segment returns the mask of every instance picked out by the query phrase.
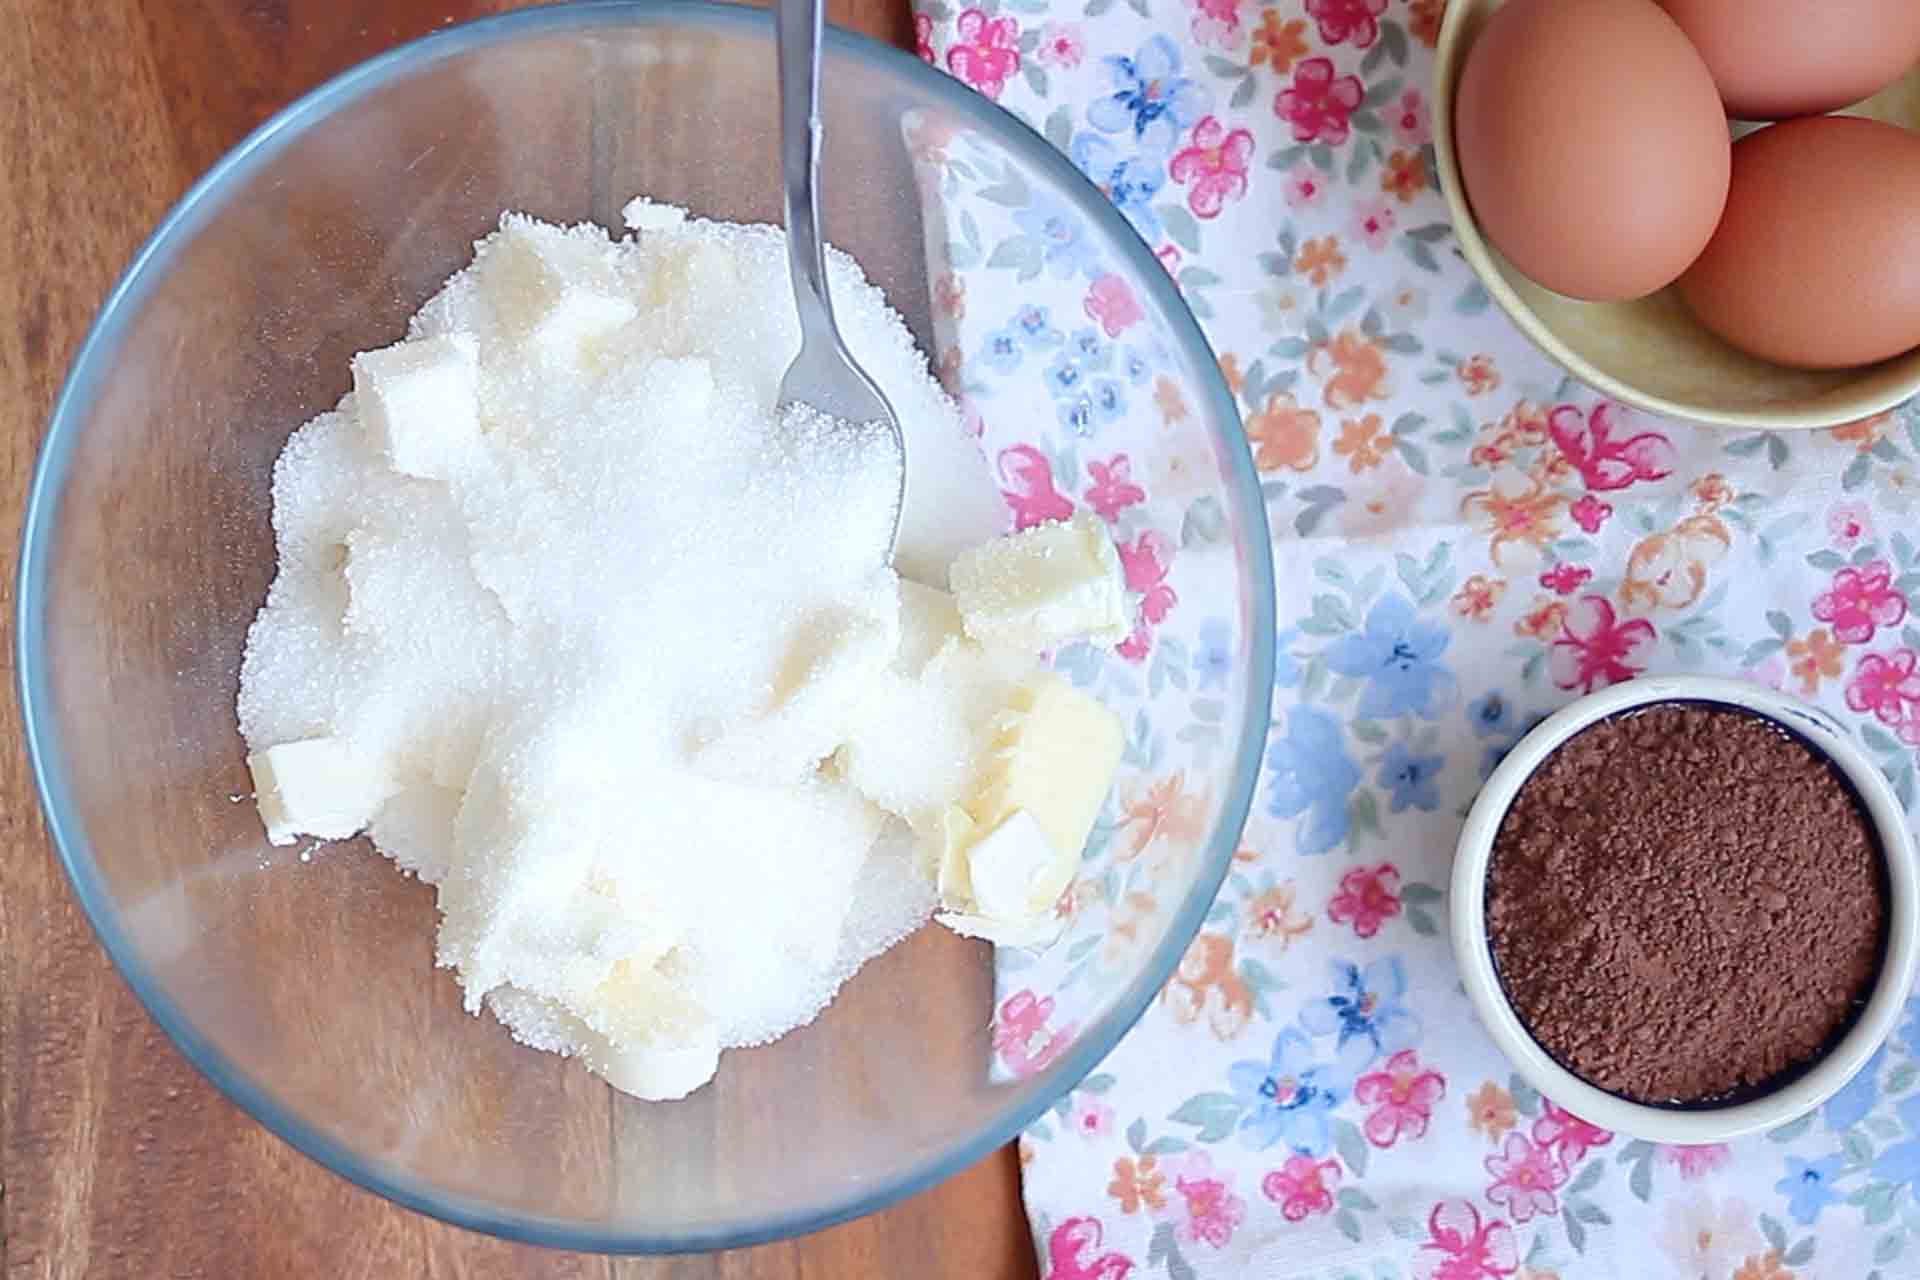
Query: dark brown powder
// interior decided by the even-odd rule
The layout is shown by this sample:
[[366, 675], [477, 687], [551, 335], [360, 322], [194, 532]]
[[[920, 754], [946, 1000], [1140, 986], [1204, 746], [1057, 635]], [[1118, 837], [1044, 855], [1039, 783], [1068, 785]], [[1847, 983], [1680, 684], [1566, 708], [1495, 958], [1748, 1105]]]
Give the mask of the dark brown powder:
[[1521, 789], [1497, 833], [1489, 871], [1487, 917], [1493, 956], [1508, 999], [1540, 1045], [1566, 1068], [1599, 1087], [1640, 1102], [1698, 1102], [1753, 1090], [1814, 1059], [1849, 1022], [1877, 972], [1884, 938], [1884, 871], [1876, 838], [1850, 787], [1824, 758], [1768, 720], [1729, 707], [1668, 703], [1603, 721], [1563, 744]]

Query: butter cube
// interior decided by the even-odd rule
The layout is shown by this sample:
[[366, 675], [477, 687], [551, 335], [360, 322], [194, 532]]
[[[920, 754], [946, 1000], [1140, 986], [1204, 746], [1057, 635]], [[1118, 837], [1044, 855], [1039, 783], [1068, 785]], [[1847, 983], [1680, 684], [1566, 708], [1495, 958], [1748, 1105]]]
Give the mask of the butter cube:
[[1064, 885], [1054, 886], [1056, 865], [1061, 861], [1035, 817], [1025, 810], [1016, 810], [972, 846], [967, 857], [972, 896], [980, 915], [1014, 919], [1049, 912]]
[[931, 836], [942, 910], [935, 919], [956, 932], [1010, 946], [1041, 947], [1057, 939], [1063, 923], [1052, 914], [1057, 901], [1072, 879], [1120, 758], [1125, 732], [1114, 714], [1058, 677], [1046, 672], [1017, 689], [1010, 709], [1000, 715], [992, 758], [964, 805], [949, 813]]
[[563, 360], [583, 356], [585, 347], [631, 321], [638, 313], [637, 305], [623, 294], [607, 253], [612, 249], [602, 233], [581, 230], [561, 231], [509, 215], [477, 261], [479, 282], [497, 317], [508, 328], [525, 334], [552, 358]]
[[383, 773], [337, 738], [325, 736], [283, 744], [250, 754], [246, 760], [253, 780], [257, 805], [272, 844], [289, 845], [301, 834], [326, 839], [350, 838], [364, 828], [392, 792]]
[[1044, 832], [1057, 857], [1054, 896], [1068, 885], [1116, 771], [1124, 744], [1124, 729], [1114, 713], [1055, 674], [1042, 673], [1018, 691], [1011, 710], [1003, 714], [992, 760], [965, 808], [981, 830], [994, 830], [1020, 809], [1031, 815]]
[[715, 1024], [700, 1007], [651, 967], [624, 960], [617, 962], [590, 1002], [592, 1015], [580, 1040], [580, 1053], [587, 1066], [617, 1089], [647, 1101], [681, 1099], [707, 1083], [716, 1074], [720, 1048]]
[[950, 583], [967, 635], [984, 645], [1032, 653], [1082, 639], [1105, 645], [1116, 644], [1130, 633], [1123, 569], [1103, 523], [1097, 516], [1082, 512], [1065, 521], [1046, 523], [997, 539], [962, 553], [950, 568]]
[[443, 479], [478, 449], [477, 344], [469, 334], [411, 340], [355, 356], [352, 365], [356, 410], [365, 429], [397, 472], [421, 478]]
[[925, 586], [904, 578], [898, 582], [901, 624], [899, 649], [892, 666], [900, 674], [909, 678], [919, 676], [929, 663], [949, 642], [961, 637], [963, 626], [954, 598], [950, 593]]
[[557, 359], [578, 358], [592, 344], [625, 325], [638, 314], [638, 307], [629, 299], [591, 289], [567, 288], [551, 301], [532, 328], [532, 340], [551, 357]]

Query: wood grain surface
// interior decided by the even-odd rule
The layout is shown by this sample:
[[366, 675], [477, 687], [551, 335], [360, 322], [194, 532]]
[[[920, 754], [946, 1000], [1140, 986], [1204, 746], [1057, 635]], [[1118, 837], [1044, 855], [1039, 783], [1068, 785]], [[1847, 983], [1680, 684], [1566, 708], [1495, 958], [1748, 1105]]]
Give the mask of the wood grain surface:
[[[81, 1276], [300, 1276], [621, 1277], [637, 1280], [899, 1277], [995, 1280], [1036, 1274], [1009, 1150], [896, 1209], [801, 1240], [714, 1256], [618, 1261], [518, 1246], [463, 1231], [393, 1206], [324, 1171], [242, 1115], [185, 1063], [118, 979], [86, 923], [48, 846], [20, 739], [17, 705], [0, 698], [0, 1161], [0, 1269], [6, 1278]], [[516, 6], [490, 0], [0, 0], [0, 174], [0, 317], [0, 524], [17, 531], [36, 448], [62, 375], [99, 303], [141, 240], [188, 184], [247, 131], [299, 93], [372, 53], [449, 23]], [[831, 20], [897, 43], [911, 42], [906, 0], [830, 0]], [[0, 580], [0, 605], [12, 623], [14, 580]], [[0, 656], [13, 687], [12, 636]]]

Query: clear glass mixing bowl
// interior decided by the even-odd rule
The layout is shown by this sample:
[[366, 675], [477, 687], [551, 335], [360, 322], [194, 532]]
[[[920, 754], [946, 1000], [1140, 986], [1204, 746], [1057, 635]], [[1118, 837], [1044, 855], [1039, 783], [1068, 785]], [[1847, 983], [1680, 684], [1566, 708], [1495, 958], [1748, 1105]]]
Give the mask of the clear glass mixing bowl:
[[[739, 1245], [802, 1232], [878, 1208], [974, 1162], [1040, 1116], [1111, 1049], [1161, 987], [1199, 925], [1230, 862], [1259, 766], [1272, 676], [1272, 570], [1262, 503], [1232, 402], [1205, 343], [1165, 272], [1112, 207], [1047, 142], [971, 91], [905, 54], [835, 31], [825, 49], [824, 226], [889, 293], [929, 350], [936, 346], [931, 267], [1016, 196], [1044, 212], [1038, 234], [1073, 239], [1125, 281], [1146, 314], [1131, 332], [1157, 354], [1159, 415], [1105, 429], [1177, 507], [1151, 549], [1158, 561], [1178, 550], [1181, 617], [1208, 618], [1203, 639], [1180, 642], [1170, 619], [1151, 660], [1073, 658], [1129, 720], [1129, 757], [1089, 859], [1068, 940], [998, 990], [986, 948], [930, 929], [865, 968], [817, 1022], [768, 1048], [728, 1054], [716, 1083], [682, 1104], [647, 1105], [611, 1091], [576, 1064], [516, 1046], [493, 1020], [464, 1015], [451, 977], [432, 968], [433, 894], [358, 842], [300, 856], [266, 844], [252, 804], [233, 707], [244, 634], [274, 571], [268, 475], [286, 434], [346, 390], [350, 353], [387, 343], [506, 208], [617, 227], [620, 204], [638, 191], [724, 219], [778, 221], [771, 25], [764, 13], [722, 6], [586, 4], [516, 13], [444, 32], [365, 64], [298, 102], [257, 131], [192, 189], [140, 253], [87, 338], [51, 421], [25, 527], [17, 632], [29, 746], [60, 855], [103, 943], [153, 1016], [214, 1084], [292, 1145], [362, 1186], [444, 1219], [517, 1239], [605, 1252], [671, 1251]], [[1004, 273], [1010, 293], [1050, 278], [1034, 263]], [[927, 170], [961, 158], [974, 183]]]

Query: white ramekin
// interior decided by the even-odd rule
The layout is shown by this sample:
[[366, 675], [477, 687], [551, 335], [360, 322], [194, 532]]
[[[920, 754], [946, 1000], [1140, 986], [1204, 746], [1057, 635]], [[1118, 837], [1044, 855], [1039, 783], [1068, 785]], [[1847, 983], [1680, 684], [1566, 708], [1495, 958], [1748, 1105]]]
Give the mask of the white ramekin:
[[[1807, 702], [1756, 684], [1727, 679], [1681, 676], [1644, 678], [1616, 685], [1574, 702], [1529, 732], [1498, 766], [1478, 796], [1459, 841], [1450, 883], [1450, 932], [1463, 987], [1492, 1038], [1529, 1084], [1560, 1106], [1594, 1124], [1641, 1139], [1680, 1144], [1719, 1142], [1794, 1120], [1833, 1096], [1869, 1059], [1895, 1026], [1909, 991], [1920, 934], [1920, 891], [1914, 840], [1901, 805], [1881, 772], [1833, 717]], [[1495, 836], [1517, 792], [1543, 761], [1575, 734], [1601, 720], [1630, 709], [1673, 702], [1711, 703], [1741, 709], [1771, 719], [1826, 756], [1853, 785], [1877, 834], [1885, 857], [1889, 893], [1886, 948], [1881, 969], [1865, 1006], [1851, 1029], [1820, 1061], [1782, 1087], [1759, 1097], [1725, 1106], [1676, 1109], [1637, 1104], [1587, 1083], [1554, 1061], [1529, 1034], [1509, 1002], [1496, 973], [1486, 926], [1486, 879]]]

